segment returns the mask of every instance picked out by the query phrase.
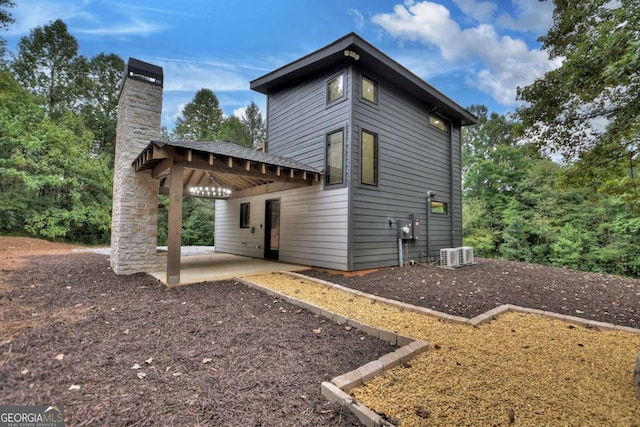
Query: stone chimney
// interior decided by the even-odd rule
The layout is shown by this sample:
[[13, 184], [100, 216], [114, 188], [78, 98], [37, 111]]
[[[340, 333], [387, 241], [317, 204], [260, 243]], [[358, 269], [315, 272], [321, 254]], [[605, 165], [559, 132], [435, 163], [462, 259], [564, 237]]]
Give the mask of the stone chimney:
[[163, 71], [160, 67], [130, 58], [126, 68], [119, 98], [117, 122], [113, 190], [112, 225], [111, 230], [111, 253], [110, 264], [116, 274], [132, 274], [140, 272], [149, 272], [161, 268], [162, 263], [157, 254], [157, 226], [159, 181], [152, 178], [150, 170], [135, 172], [133, 162], [149, 143], [160, 138], [163, 82]]

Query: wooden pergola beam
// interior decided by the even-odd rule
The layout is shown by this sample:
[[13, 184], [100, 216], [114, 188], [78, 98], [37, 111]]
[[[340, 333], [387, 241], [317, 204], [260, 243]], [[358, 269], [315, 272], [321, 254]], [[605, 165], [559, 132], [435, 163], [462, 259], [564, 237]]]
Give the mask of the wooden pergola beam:
[[234, 191], [228, 199], [231, 200], [239, 198], [259, 195], [299, 188], [307, 186], [307, 183], [293, 182], [273, 182], [266, 184], [262, 185], [248, 188], [242, 190]]

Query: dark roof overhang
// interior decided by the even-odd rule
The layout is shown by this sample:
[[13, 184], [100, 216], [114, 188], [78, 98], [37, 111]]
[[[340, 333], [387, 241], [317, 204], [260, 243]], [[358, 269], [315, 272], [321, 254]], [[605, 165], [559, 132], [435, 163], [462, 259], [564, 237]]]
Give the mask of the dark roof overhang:
[[281, 86], [314, 72], [331, 66], [339, 62], [353, 60], [345, 51], [353, 51], [359, 56], [358, 61], [374, 72], [390, 80], [402, 89], [414, 95], [430, 106], [431, 111], [435, 110], [441, 115], [458, 122], [462, 125], [469, 125], [477, 123], [477, 118], [471, 113], [375, 47], [354, 33], [350, 33], [334, 42], [295, 61], [250, 82], [250, 88], [266, 95], [272, 89]]

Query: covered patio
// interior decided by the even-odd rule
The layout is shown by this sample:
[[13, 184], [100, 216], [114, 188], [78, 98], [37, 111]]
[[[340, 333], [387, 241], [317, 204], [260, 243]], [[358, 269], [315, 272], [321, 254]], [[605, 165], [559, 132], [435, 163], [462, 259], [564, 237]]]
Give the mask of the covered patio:
[[[181, 256], [180, 263], [180, 285], [211, 281], [227, 280], [237, 277], [281, 271], [301, 271], [310, 268], [305, 266], [290, 264], [267, 260], [213, 252], [213, 247], [211, 252], [203, 255], [191, 255]], [[167, 282], [167, 272], [165, 268], [148, 273], [162, 282], [169, 285]], [[187, 247], [183, 249], [189, 250], [191, 247]]]
[[[197, 267], [194, 259], [181, 257], [182, 202], [184, 197], [200, 197], [212, 199], [228, 199], [275, 192], [311, 185], [320, 180], [321, 172], [304, 164], [284, 157], [272, 155], [226, 142], [158, 141], [152, 141], [134, 160], [133, 165], [136, 172], [151, 170], [151, 177], [159, 181], [160, 193], [169, 195], [168, 244], [165, 270], [152, 273], [156, 277], [163, 276], [163, 282], [172, 285], [194, 280], [200, 277], [215, 277], [214, 268], [220, 272], [219, 277], [230, 278], [224, 270], [235, 271], [240, 267], [253, 271], [266, 271], [283, 270], [294, 266], [254, 259], [218, 254], [206, 260], [201, 260]], [[181, 277], [181, 272], [188, 272], [188, 277]]]

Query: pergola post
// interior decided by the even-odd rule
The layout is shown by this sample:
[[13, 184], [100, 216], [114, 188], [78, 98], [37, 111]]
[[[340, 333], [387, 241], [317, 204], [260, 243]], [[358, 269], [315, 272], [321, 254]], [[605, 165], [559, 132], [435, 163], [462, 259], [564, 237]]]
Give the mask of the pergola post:
[[168, 242], [167, 265], [167, 276], [166, 281], [168, 285], [180, 284], [181, 237], [182, 221], [183, 187], [183, 166], [175, 163], [171, 166], [170, 175], [169, 204], [168, 225]]

